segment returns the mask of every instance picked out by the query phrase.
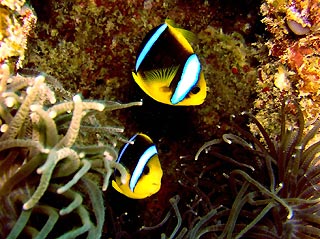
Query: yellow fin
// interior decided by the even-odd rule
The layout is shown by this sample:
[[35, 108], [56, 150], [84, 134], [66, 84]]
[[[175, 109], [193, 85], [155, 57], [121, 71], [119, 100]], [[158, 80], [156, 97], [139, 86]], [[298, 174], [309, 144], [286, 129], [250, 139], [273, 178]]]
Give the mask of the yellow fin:
[[112, 187], [120, 193], [124, 193], [123, 192], [118, 185], [113, 179], [112, 182]]
[[145, 74], [143, 77], [140, 72], [136, 74], [132, 71], [132, 75], [135, 81], [145, 93], [155, 100], [166, 104], [171, 104], [170, 102], [170, 98], [172, 93], [169, 87], [171, 81], [166, 82], [162, 81], [153, 81], [148, 79], [147, 80]]
[[173, 28], [173, 31], [175, 31], [179, 33], [190, 43], [196, 43], [198, 39], [196, 35], [192, 32], [188, 30], [183, 29], [177, 26], [174, 21], [170, 19], [166, 19], [165, 22], [165, 23]]
[[197, 38], [196, 34], [193, 33], [193, 32], [180, 28], [175, 28], [175, 30], [181, 33], [186, 40], [190, 43], [195, 43], [197, 42]]
[[144, 73], [147, 81], [166, 82], [168, 82], [168, 86], [174, 78], [175, 77], [178, 70], [179, 66], [173, 66], [173, 67], [157, 69], [155, 70], [147, 71]]
[[166, 18], [165, 21], [166, 24], [171, 26], [175, 28], [177, 27], [177, 26], [173, 20], [168, 18]]

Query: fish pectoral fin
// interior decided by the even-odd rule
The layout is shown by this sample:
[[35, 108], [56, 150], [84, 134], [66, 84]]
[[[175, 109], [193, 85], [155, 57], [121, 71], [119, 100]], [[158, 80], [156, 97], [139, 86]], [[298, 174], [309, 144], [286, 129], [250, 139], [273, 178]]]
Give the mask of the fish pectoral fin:
[[171, 66], [173, 67], [164, 68], [148, 71], [145, 72], [146, 79], [151, 81], [162, 82], [169, 82], [169, 83], [173, 80], [177, 73], [179, 66]]

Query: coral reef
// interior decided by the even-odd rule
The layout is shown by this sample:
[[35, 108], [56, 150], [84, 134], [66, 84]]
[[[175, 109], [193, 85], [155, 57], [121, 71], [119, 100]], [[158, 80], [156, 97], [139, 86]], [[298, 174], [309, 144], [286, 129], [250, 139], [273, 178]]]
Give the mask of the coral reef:
[[[249, 110], [252, 103], [251, 99], [254, 93], [254, 87], [256, 83], [257, 71], [254, 64], [257, 51], [254, 47], [248, 46], [243, 36], [237, 32], [233, 32], [229, 34], [225, 33], [220, 29], [214, 28], [213, 26], [209, 26], [198, 33], [199, 45], [198, 51], [205, 61], [204, 70], [208, 87], [208, 91], [207, 98], [202, 107], [197, 112], [201, 120], [198, 130], [205, 132], [210, 137], [217, 134], [217, 131], [212, 130], [213, 126], [220, 125], [224, 130], [228, 127], [227, 125], [230, 115], [239, 113], [244, 110]], [[241, 98], [239, 101], [239, 94]]]
[[[257, 1], [248, 0], [232, 1], [134, 0], [128, 1], [46, 1], [2, 0], [0, 10], [0, 121], [0, 213], [0, 237], [17, 238], [209, 238], [257, 238], [282, 238], [288, 235], [298, 238], [316, 238], [319, 233], [319, 119], [319, 14], [319, 0], [271, 0]], [[171, 108], [153, 102], [136, 87], [131, 77], [136, 52], [145, 34], [168, 17], [180, 26], [197, 34], [199, 40], [193, 46], [202, 64], [208, 88], [207, 101], [199, 107]], [[159, 148], [159, 156], [164, 172], [161, 190], [153, 197], [140, 201], [133, 201], [115, 193], [104, 195], [115, 167], [125, 174], [121, 165], [116, 163], [118, 141], [125, 141], [122, 135], [123, 129], [114, 118], [123, 122], [129, 135], [138, 131], [149, 133]], [[122, 113], [110, 111], [142, 103], [120, 104], [110, 100], [129, 102], [144, 99], [144, 106], [131, 109]], [[259, 28], [259, 6], [268, 35]], [[199, 150], [195, 162], [192, 157], [202, 142], [214, 138], [220, 138], [206, 143]], [[245, 111], [251, 112], [236, 118], [231, 117]], [[292, 99], [282, 103], [287, 97], [297, 99], [300, 106]]]
[[[209, 90], [207, 103], [201, 107], [186, 109], [195, 115], [195, 124], [204, 127], [198, 130], [207, 134], [215, 134], [210, 130], [212, 125], [222, 125], [229, 116], [248, 109], [252, 105], [256, 76], [257, 50], [250, 45], [253, 40], [256, 28], [257, 17], [253, 13], [259, 5], [241, 1], [253, 8], [241, 8], [241, 16], [232, 11], [232, 4], [228, 3], [223, 6], [229, 9], [223, 14], [218, 10], [222, 8], [219, 1], [197, 1], [193, 3], [184, 1], [108, 1], [89, 1], [78, 0], [71, 4], [64, 2], [50, 1], [46, 4], [33, 0], [32, 4], [36, 10], [39, 20], [33, 38], [29, 39], [27, 58], [25, 62], [25, 67], [34, 68], [52, 75], [60, 81], [66, 89], [79, 92], [87, 98], [103, 98], [128, 102], [143, 99], [145, 103], [150, 99], [134, 85], [131, 74], [133, 69], [136, 53], [143, 38], [151, 29], [160, 24], [167, 18], [174, 20], [178, 25], [197, 34], [199, 41], [193, 46], [201, 61]], [[120, 119], [127, 122], [129, 130], [132, 125], [127, 114]], [[224, 14], [228, 16], [228, 21], [234, 21], [233, 25], [224, 23]], [[138, 121], [138, 130], [145, 129], [144, 125]], [[150, 111], [144, 103], [144, 115]], [[168, 125], [164, 120], [159, 120], [159, 124]], [[43, 57], [49, 60], [43, 62]], [[131, 130], [133, 135], [137, 130]], [[151, 122], [158, 119], [152, 118]]]
[[[0, 198], [1, 202], [0, 217], [2, 238], [16, 238], [28, 235], [35, 238], [55, 237], [64, 238], [74, 238], [82, 234], [86, 234], [88, 238], [99, 238], [102, 233], [102, 228], [105, 220], [102, 193], [99, 187], [99, 178], [103, 177], [102, 189], [107, 190], [109, 179], [116, 167], [121, 173], [122, 177], [126, 177], [126, 172], [122, 165], [115, 162], [117, 155], [115, 148], [117, 140], [121, 139], [122, 127], [108, 126], [101, 126], [94, 113], [119, 109], [142, 104], [138, 102], [126, 104], [82, 100], [81, 95], [76, 95], [70, 101], [70, 93], [65, 91], [54, 78], [45, 75], [31, 76], [11, 75], [7, 64], [1, 64], [0, 81], [0, 100], [1, 132], [0, 141], [1, 165]], [[78, 222], [68, 228], [59, 226], [64, 221], [73, 218]], [[55, 91], [57, 91], [63, 98], [56, 97]]]
[[[292, 94], [299, 97], [301, 107], [307, 121], [313, 121], [319, 114], [319, 91], [320, 69], [319, 64], [320, 21], [319, 14], [320, 4], [318, 0], [286, 0], [282, 1], [274, 0], [267, 0], [261, 6], [261, 12], [264, 17], [261, 21], [266, 25], [266, 29], [271, 33], [271, 36], [266, 42], [262, 43], [268, 47], [269, 53], [273, 58], [269, 57], [262, 61], [259, 78], [259, 82], [257, 85], [258, 98], [255, 104], [256, 110], [259, 112], [257, 116], [263, 121], [276, 122], [274, 116], [274, 112], [280, 105], [283, 98]], [[262, 122], [265, 127], [273, 126], [274, 124], [267, 125]], [[265, 105], [268, 108], [264, 109]]]
[[[72, 4], [65, 2], [49, 1], [47, 4], [34, 0], [33, 5], [41, 22], [35, 30], [35, 37], [29, 40], [28, 55], [24, 65], [29, 68], [36, 68], [59, 79], [66, 88], [78, 91], [88, 98], [106, 96], [111, 100], [117, 100], [121, 97], [127, 96], [126, 91], [130, 85], [135, 55], [144, 35], [154, 27], [162, 23], [165, 18], [177, 15], [176, 11], [171, 12], [172, 7], [179, 11], [179, 22], [187, 17], [191, 25], [198, 27], [200, 22], [207, 22], [211, 19], [204, 17], [211, 14], [205, 5], [199, 3], [198, 7], [203, 13], [201, 19], [195, 18], [190, 20], [186, 11], [191, 12], [181, 2], [177, 7], [173, 1], [142, 1], [138, 0], [130, 1], [91, 1], [77, 0]], [[49, 61], [43, 62], [41, 57], [46, 57]], [[65, 65], [69, 66], [66, 70]]]

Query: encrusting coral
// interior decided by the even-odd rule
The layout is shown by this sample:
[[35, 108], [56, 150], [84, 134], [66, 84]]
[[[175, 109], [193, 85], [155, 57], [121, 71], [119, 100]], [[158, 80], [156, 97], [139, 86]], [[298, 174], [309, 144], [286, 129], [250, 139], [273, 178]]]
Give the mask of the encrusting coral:
[[27, 39], [33, 27], [35, 26], [37, 19], [33, 10], [29, 5], [25, 4], [25, 0], [6, 0], [0, 2], [0, 62], [7, 60], [12, 57], [17, 57], [16, 67], [21, 67], [23, 61], [25, 57], [25, 50], [27, 46]]
[[[320, 76], [320, 59], [319, 55], [320, 49], [320, 18], [319, 16], [320, 4], [319, 0], [265, 0], [262, 4], [260, 10], [263, 17], [262, 21], [265, 25], [267, 31], [271, 33], [270, 37], [263, 44], [268, 47], [270, 56], [262, 62], [259, 71], [259, 79], [256, 88], [258, 96], [255, 102], [255, 108], [258, 112], [257, 116], [265, 128], [268, 122], [273, 121], [274, 123], [267, 126], [273, 127], [276, 123], [274, 117], [274, 110], [280, 105], [283, 98], [292, 95], [299, 97], [299, 102], [306, 121], [312, 121], [315, 117], [319, 115], [319, 108], [320, 100], [319, 96]], [[270, 127], [269, 132], [273, 131]]]
[[[97, 185], [97, 175], [104, 176], [103, 190], [107, 189], [110, 177], [115, 168], [121, 173], [122, 177], [126, 177], [126, 172], [122, 165], [115, 162], [117, 155], [115, 148], [117, 140], [121, 139], [120, 133], [124, 130], [120, 127], [101, 126], [94, 113], [119, 109], [142, 104], [142, 102], [136, 102], [125, 104], [110, 102], [86, 101], [79, 95], [75, 95], [71, 101], [69, 95], [65, 95], [64, 100], [57, 98], [55, 93], [62, 94], [67, 91], [57, 85], [53, 86], [56, 81], [45, 75], [32, 76], [10, 75], [8, 64], [2, 64], [0, 70], [0, 118], [1, 122], [0, 151], [1, 176], [0, 185], [0, 199], [1, 203], [0, 212], [0, 225], [1, 237], [16, 238], [22, 234], [31, 236], [33, 238], [44, 238], [48, 235], [61, 238], [74, 238], [78, 235], [87, 233], [87, 238], [100, 238], [104, 221], [104, 205], [101, 191]], [[66, 228], [53, 231], [54, 225], [59, 225], [67, 216], [79, 218], [77, 223], [70, 228]], [[38, 224], [32, 222], [37, 217], [47, 217], [47, 222]], [[83, 201], [86, 201], [86, 206], [82, 205]]]

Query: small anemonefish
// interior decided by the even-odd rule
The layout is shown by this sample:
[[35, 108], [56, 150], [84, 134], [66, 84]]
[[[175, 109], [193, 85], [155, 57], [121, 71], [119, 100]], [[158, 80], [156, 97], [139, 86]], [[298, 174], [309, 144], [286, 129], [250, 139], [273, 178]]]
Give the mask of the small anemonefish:
[[118, 157], [117, 162], [122, 164], [126, 168], [127, 172], [127, 176], [126, 183], [122, 184], [121, 180], [119, 175], [116, 175], [117, 171], [115, 171], [115, 180], [112, 181], [112, 186], [119, 192], [130, 198], [136, 199], [140, 199], [148, 197], [158, 192], [161, 186], [161, 179], [163, 174], [158, 156], [158, 153], [156, 147], [151, 139], [146, 135], [141, 133], [137, 133], [123, 146], [120, 152]]
[[166, 19], [164, 23], [151, 30], [144, 39], [141, 45], [136, 58], [135, 70], [132, 74], [135, 81], [143, 91], [155, 100], [170, 105], [198, 105], [202, 103], [206, 97], [206, 84], [199, 59], [193, 50], [189, 42], [193, 41], [195, 38], [194, 34], [186, 30], [174, 26], [173, 20]]

